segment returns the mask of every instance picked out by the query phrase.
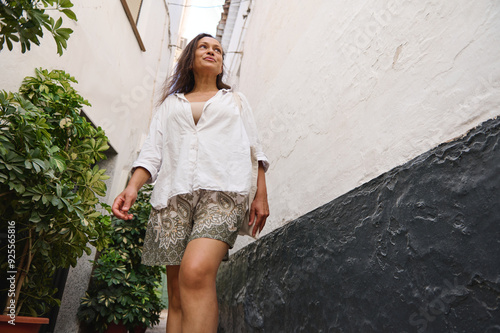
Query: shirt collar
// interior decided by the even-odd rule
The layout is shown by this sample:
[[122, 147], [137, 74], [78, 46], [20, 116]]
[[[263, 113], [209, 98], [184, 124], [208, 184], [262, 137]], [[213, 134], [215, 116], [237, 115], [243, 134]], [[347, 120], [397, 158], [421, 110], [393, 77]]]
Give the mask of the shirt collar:
[[[185, 97], [184, 93], [175, 93], [174, 95], [183, 100], [187, 101], [187, 99]], [[233, 91], [232, 88], [226, 89], [227, 88], [223, 88], [218, 91], [222, 91], [223, 94], [225, 94], [229, 92], [232, 92]]]

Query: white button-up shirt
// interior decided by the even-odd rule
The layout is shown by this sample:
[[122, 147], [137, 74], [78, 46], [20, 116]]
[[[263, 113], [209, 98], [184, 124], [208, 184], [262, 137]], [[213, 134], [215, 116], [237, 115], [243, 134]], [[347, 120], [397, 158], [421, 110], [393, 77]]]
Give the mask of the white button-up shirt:
[[240, 110], [231, 90], [222, 89], [213, 97], [205, 103], [202, 114], [197, 124], [195, 125], [189, 101], [181, 93], [170, 95], [161, 105], [152, 120], [149, 133], [138, 158], [133, 164], [131, 168], [144, 167], [151, 175], [148, 183], [156, 182], [151, 198], [151, 204], [156, 210], [166, 207], [169, 198], [179, 194], [189, 193], [201, 189], [234, 192], [248, 195], [251, 185], [252, 166], [249, 146], [254, 146], [257, 153], [257, 159], [262, 162], [266, 172], [269, 164], [258, 139], [256, 125], [247, 99], [239, 92], [242, 106]]

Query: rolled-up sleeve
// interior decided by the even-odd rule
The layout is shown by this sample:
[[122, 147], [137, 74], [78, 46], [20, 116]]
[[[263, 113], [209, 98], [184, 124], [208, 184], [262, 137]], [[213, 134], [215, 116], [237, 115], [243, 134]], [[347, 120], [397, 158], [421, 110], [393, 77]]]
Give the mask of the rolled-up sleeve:
[[258, 135], [258, 132], [254, 117], [249, 102], [243, 94], [238, 92], [239, 95], [242, 102], [242, 116], [243, 120], [246, 124], [246, 128], [248, 137], [250, 141], [251, 146], [255, 147], [257, 159], [261, 162], [266, 173], [269, 167], [269, 162], [267, 157], [263, 151]]
[[138, 166], [147, 170], [151, 176], [146, 183], [150, 184], [155, 182], [162, 163], [163, 143], [163, 137], [161, 113], [161, 109], [160, 108], [153, 118], [151, 123], [148, 136], [143, 145], [139, 156], [132, 165], [132, 174]]

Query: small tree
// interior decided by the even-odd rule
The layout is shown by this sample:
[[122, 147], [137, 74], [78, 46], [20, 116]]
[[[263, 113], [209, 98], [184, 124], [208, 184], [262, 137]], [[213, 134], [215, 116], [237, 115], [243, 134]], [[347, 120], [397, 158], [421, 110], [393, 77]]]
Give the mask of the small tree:
[[0, 52], [6, 43], [9, 50], [13, 50], [13, 42], [20, 42], [22, 54], [31, 49], [31, 42], [40, 46], [40, 40], [43, 36], [43, 29], [46, 29], [53, 37], [57, 46], [57, 54], [62, 55], [67, 46], [67, 41], [73, 30], [69, 28], [61, 28], [63, 22], [61, 16], [57, 21], [46, 13], [47, 10], [53, 10], [64, 14], [71, 20], [77, 21], [75, 13], [70, 9], [73, 5], [70, 0], [0, 0]]
[[161, 274], [166, 268], [157, 266], [152, 267], [141, 264], [142, 249], [151, 206], [149, 202], [152, 186], [147, 185], [138, 193], [138, 197], [131, 210], [135, 217], [131, 220], [125, 221], [113, 217], [113, 232], [109, 235], [113, 242], [100, 255], [95, 264], [91, 283], [86, 295], [82, 298], [80, 307], [77, 314], [80, 321], [91, 328], [100, 332], [105, 331], [111, 322], [124, 324], [131, 331], [138, 327], [149, 327], [159, 322], [159, 316], [163, 306], [158, 290], [161, 279]]
[[[54, 305], [60, 302], [53, 297], [50, 280], [57, 269], [76, 265], [77, 259], [85, 253], [90, 254], [89, 243], [102, 249], [109, 241], [99, 236], [106, 233], [110, 226], [110, 216], [104, 216], [98, 211], [99, 201], [97, 195], [105, 196], [106, 187], [103, 181], [109, 177], [95, 163], [105, 158], [104, 151], [108, 149], [107, 139], [102, 128], [95, 128], [80, 114], [83, 105], [91, 105], [70, 86], [78, 81], [62, 70], [49, 71], [39, 69], [35, 76], [25, 78], [18, 93], [0, 92], [0, 226], [5, 230], [8, 223], [14, 224], [16, 233], [16, 261], [1, 260], [2, 275], [17, 268], [15, 298], [7, 297], [7, 306], [14, 298], [16, 305], [16, 313], [27, 314], [35, 316], [44, 314]], [[5, 256], [7, 251], [2, 248], [0, 256]], [[4, 313], [10, 310], [6, 306]]]

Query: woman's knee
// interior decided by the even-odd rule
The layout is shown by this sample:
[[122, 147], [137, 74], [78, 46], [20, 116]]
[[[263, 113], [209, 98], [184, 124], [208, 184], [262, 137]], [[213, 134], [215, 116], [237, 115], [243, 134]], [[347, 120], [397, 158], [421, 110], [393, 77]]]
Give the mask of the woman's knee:
[[194, 261], [195, 262], [184, 262], [181, 266], [180, 274], [179, 278], [180, 282], [179, 284], [181, 289], [201, 289], [212, 285], [215, 280], [216, 272], [213, 268], [206, 264]]
[[187, 247], [180, 266], [179, 277], [181, 291], [184, 289], [189, 289], [194, 290], [199, 289], [210, 288], [214, 287], [217, 271], [224, 254], [227, 252], [228, 245], [221, 241], [208, 238], [196, 238], [188, 243]]
[[177, 292], [169, 293], [168, 306], [169, 311], [180, 312], [181, 310], [181, 306], [180, 293], [178, 289]]
[[180, 310], [181, 305], [180, 296], [180, 290], [179, 285], [177, 280], [176, 282], [178, 283], [172, 283], [167, 285], [169, 304], [169, 309], [176, 309]]

